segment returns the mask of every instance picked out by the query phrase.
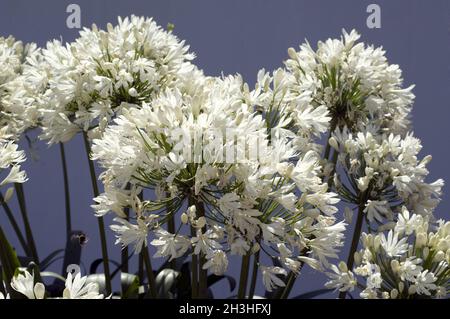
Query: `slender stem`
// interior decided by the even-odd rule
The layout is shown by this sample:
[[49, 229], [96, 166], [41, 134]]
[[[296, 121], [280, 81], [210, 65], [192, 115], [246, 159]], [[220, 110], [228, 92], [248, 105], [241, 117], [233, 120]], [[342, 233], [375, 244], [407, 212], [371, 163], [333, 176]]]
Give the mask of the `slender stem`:
[[[128, 273], [129, 271], [129, 251], [128, 246], [124, 246], [121, 252], [121, 272], [124, 273]], [[127, 208], [124, 208], [125, 220], [129, 221], [129, 214], [130, 210], [129, 207], [125, 207]], [[126, 190], [128, 190], [130, 189], [130, 185], [128, 184], [127, 183]]]
[[37, 250], [32, 232], [32, 231], [28, 217], [26, 205], [24, 192], [23, 185], [20, 183], [14, 183], [17, 194], [17, 196], [22, 217], [24, 224], [25, 230], [25, 234], [27, 239], [27, 243], [30, 250], [31, 255], [35, 263], [39, 264], [39, 260]]
[[155, 299], [158, 297], [155, 279], [151, 262], [149, 255], [147, 246], [142, 247], [142, 255], [144, 262], [149, 285], [149, 293], [152, 298]]
[[16, 221], [12, 212], [9, 206], [5, 201], [3, 196], [0, 191], [0, 202], [12, 226], [17, 236], [22, 247], [22, 248], [27, 256], [31, 257], [31, 253], [28, 246], [26, 241], [21, 231], [19, 226]]
[[[199, 291], [198, 282], [198, 275], [199, 277], [198, 268], [198, 256], [196, 255], [192, 252], [191, 261], [191, 298], [194, 299], [198, 298], [198, 289]], [[190, 196], [189, 195], [188, 202], [189, 207], [195, 204], [195, 200]], [[195, 228], [191, 227], [191, 236], [194, 237], [196, 236], [196, 232]]]
[[[175, 229], [175, 214], [173, 213], [172, 212], [168, 219], [167, 224], [167, 229], [169, 233], [174, 234], [175, 234], [176, 230]], [[170, 268], [174, 270], [176, 270], [176, 259], [173, 259], [173, 260], [169, 262]], [[171, 211], [171, 208], [169, 203], [166, 208], [168, 212]], [[166, 197], [171, 196], [167, 192]]]
[[69, 185], [69, 179], [68, 174], [66, 157], [65, 152], [65, 148], [63, 143], [59, 143], [60, 149], [60, 153], [62, 165], [64, 182], [65, 205], [66, 219], [66, 231], [67, 237], [68, 239], [72, 231], [71, 214], [70, 190]]
[[[112, 291], [110, 271], [106, 237], [104, 222], [103, 217], [99, 216], [101, 217], [97, 217], [99, 231], [100, 235], [102, 255], [104, 267], [106, 292], [107, 295], [110, 295]], [[99, 191], [97, 183], [97, 178], [96, 176], [94, 164], [90, 157], [91, 152], [91, 148], [89, 142], [86, 132], [83, 132], [86, 153], [87, 155], [91, 180], [93, 191], [94, 197], [99, 197]]]
[[252, 272], [250, 288], [248, 296], [248, 299], [253, 299], [254, 297], [256, 287], [256, 283], [258, 274], [260, 251], [257, 251], [253, 257], [253, 268]]
[[294, 272], [291, 271], [288, 275], [286, 282], [286, 286], [285, 288], [281, 294], [280, 299], [286, 299], [288, 298], [291, 291], [295, 282], [296, 277]]
[[243, 299], [245, 298], [247, 285], [249, 269], [250, 253], [247, 253], [246, 255], [242, 257], [241, 269], [239, 286], [238, 295], [237, 294], [238, 299]]
[[[201, 251], [198, 257], [199, 261], [198, 266], [199, 279], [198, 288], [198, 297], [202, 299], [206, 299], [208, 295], [207, 276], [207, 270], [203, 269], [203, 266], [206, 262], [205, 254]], [[196, 201], [195, 205], [196, 207], [197, 216], [200, 218], [201, 217], [205, 217], [205, 211], [203, 203]], [[206, 227], [205, 225], [202, 229], [202, 233], [206, 233]]]
[[[366, 197], [367, 192], [362, 192], [359, 196], [360, 201], [358, 210], [358, 214], [352, 239], [351, 246], [347, 261], [347, 266], [349, 270], [352, 270], [354, 265], [354, 255], [358, 247], [359, 242], [362, 230], [363, 223], [364, 219], [364, 212], [363, 212], [367, 198]], [[339, 293], [339, 299], [345, 299], [347, 292], [343, 291]]]
[[141, 286], [142, 285], [144, 284], [144, 263], [143, 259], [142, 254], [139, 254], [138, 261], [138, 275]]
[[328, 187], [328, 191], [330, 191], [333, 185], [334, 181], [334, 177], [336, 170], [336, 166], [338, 158], [339, 153], [335, 150], [333, 152], [332, 161], [333, 167], [327, 182]]

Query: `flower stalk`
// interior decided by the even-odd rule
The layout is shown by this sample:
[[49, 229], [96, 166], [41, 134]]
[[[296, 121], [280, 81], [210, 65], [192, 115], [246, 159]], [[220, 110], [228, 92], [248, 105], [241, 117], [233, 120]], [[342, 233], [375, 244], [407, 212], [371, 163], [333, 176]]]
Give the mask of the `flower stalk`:
[[[109, 264], [109, 260], [107, 246], [105, 229], [103, 217], [97, 217], [99, 232], [100, 233], [101, 247], [103, 261], [105, 277], [105, 286], [107, 295], [111, 294], [112, 290]], [[88, 160], [90, 174], [93, 191], [94, 197], [99, 196], [99, 191], [98, 187], [94, 164], [90, 157], [91, 149], [87, 134], [85, 131], [83, 134], [86, 153]]]
[[69, 181], [67, 165], [65, 150], [64, 144], [63, 143], [59, 143], [61, 160], [63, 172], [64, 186], [65, 202], [66, 224], [66, 231], [67, 237], [68, 239], [72, 231], [71, 212], [70, 191], [69, 185]]
[[27, 211], [24, 192], [23, 185], [20, 183], [16, 183], [14, 184], [19, 204], [20, 210], [22, 217], [24, 223], [25, 233], [31, 256], [36, 263], [39, 264], [39, 259], [35, 242], [30, 224]]

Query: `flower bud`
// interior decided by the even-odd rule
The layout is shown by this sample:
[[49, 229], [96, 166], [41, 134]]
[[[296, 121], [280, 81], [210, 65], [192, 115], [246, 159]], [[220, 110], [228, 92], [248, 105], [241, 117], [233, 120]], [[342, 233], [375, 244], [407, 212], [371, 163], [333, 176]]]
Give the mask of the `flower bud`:
[[408, 290], [408, 294], [411, 295], [415, 294], [417, 291], [417, 289], [415, 285], [411, 285]]
[[381, 240], [380, 236], [375, 236], [374, 240], [374, 244], [373, 244], [375, 251], [378, 251], [381, 245]]
[[396, 290], [395, 288], [391, 290], [390, 295], [391, 299], [395, 299], [397, 298], [399, 294], [397, 288]]
[[288, 47], [288, 54], [291, 59], [296, 60], [297, 58], [297, 54], [294, 48], [290, 47], [289, 49]]
[[421, 248], [426, 245], [427, 239], [427, 234], [423, 232], [419, 233], [418, 233], [416, 237], [415, 247], [417, 248]]
[[10, 200], [14, 193], [14, 189], [15, 188], [12, 187], [8, 188], [5, 194], [4, 198], [4, 202], [6, 203]]
[[359, 266], [360, 265], [362, 261], [362, 257], [360, 253], [359, 252], [355, 252], [354, 255], [354, 262], [356, 266]]
[[338, 268], [342, 271], [340, 272], [348, 272], [348, 268], [346, 263], [342, 261], [338, 264]]
[[391, 264], [391, 269], [395, 272], [393, 273], [397, 273], [400, 267], [400, 265], [398, 261], [396, 260], [392, 260], [390, 264]]
[[434, 257], [434, 259], [432, 259], [436, 262], [440, 262], [444, 260], [445, 258], [445, 253], [442, 251], [438, 251]]
[[350, 224], [351, 224], [353, 217], [353, 209], [352, 211], [349, 207], [345, 207], [344, 211], [344, 215], [345, 221]]
[[251, 250], [252, 254], [253, 254], [257, 253], [260, 249], [260, 245], [259, 243], [255, 243], [252, 247]]
[[339, 146], [337, 141], [335, 137], [331, 136], [333, 137], [330, 137], [328, 142], [330, 146], [334, 148], [334, 149], [338, 151], [339, 150]]
[[428, 256], [430, 251], [428, 247], [424, 247], [423, 252], [423, 259], [426, 259]]
[[204, 217], [200, 217], [196, 222], [196, 227], [199, 228], [203, 228], [206, 224], [206, 218]]
[[184, 212], [181, 216], [181, 221], [183, 224], [187, 224], [188, 223], [188, 219], [189, 219], [187, 214], [185, 213]]
[[137, 97], [138, 95], [138, 93], [136, 89], [135, 88], [131, 88], [128, 90], [128, 94], [132, 97]]

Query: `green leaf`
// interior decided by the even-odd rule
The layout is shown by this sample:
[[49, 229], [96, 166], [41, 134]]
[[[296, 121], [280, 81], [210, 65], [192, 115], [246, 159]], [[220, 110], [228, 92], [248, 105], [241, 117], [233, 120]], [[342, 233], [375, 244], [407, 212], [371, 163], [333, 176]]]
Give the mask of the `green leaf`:
[[135, 299], [138, 297], [139, 293], [139, 285], [140, 281], [138, 276], [128, 273], [121, 273], [121, 281], [122, 291], [126, 291], [122, 294], [122, 299]]

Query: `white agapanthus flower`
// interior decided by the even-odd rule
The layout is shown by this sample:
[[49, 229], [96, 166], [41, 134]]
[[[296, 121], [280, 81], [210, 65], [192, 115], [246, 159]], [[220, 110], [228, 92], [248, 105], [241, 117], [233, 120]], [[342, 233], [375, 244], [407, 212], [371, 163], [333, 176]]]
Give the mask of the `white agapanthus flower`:
[[[389, 231], [387, 237], [383, 232], [375, 235], [363, 233], [362, 240], [363, 247], [355, 256], [356, 265], [352, 271], [348, 270], [345, 264], [341, 262], [338, 270], [336, 266], [330, 268], [334, 271], [327, 274], [331, 279], [325, 286], [343, 291], [352, 291], [357, 285], [356, 278], [350, 281], [349, 278], [361, 277], [366, 279], [366, 284], [359, 297], [372, 299], [376, 298], [443, 298], [448, 297], [448, 285], [450, 281], [450, 222], [439, 221], [435, 223], [431, 223], [428, 216], [410, 214], [405, 208], [394, 229]], [[405, 231], [405, 224], [413, 225], [409, 231]]]
[[34, 43], [24, 45], [21, 41], [17, 41], [12, 37], [4, 38], [0, 36], [0, 70], [2, 70], [0, 76], [0, 128], [6, 127], [7, 133], [12, 135], [13, 139], [18, 139], [22, 133], [28, 129], [37, 125], [39, 117], [38, 107], [36, 102], [42, 89], [41, 82], [37, 79], [41, 76], [33, 71], [40, 58], [40, 51]]
[[[301, 149], [293, 136], [271, 134], [271, 128], [261, 114], [255, 111], [250, 92], [240, 76], [229, 76], [224, 78], [201, 78], [188, 94], [177, 88], [165, 90], [149, 103], [143, 102], [141, 107], [126, 109], [105, 131], [102, 137], [93, 141], [93, 157], [104, 169], [101, 178], [105, 186], [105, 193], [95, 199], [94, 207], [99, 216], [111, 212], [123, 219], [125, 208], [132, 208], [137, 218], [130, 218], [130, 224], [147, 220], [151, 216], [159, 215], [144, 227], [130, 226], [113, 226], [119, 242], [126, 245], [135, 242], [137, 251], [145, 243], [144, 232], [155, 238], [150, 243], [157, 248], [156, 257], [178, 258], [189, 252], [204, 257], [204, 268], [216, 273], [224, 273], [228, 265], [228, 254], [248, 255], [255, 252], [252, 247], [263, 245], [272, 247], [261, 251], [274, 251], [274, 257], [281, 260], [287, 270], [297, 273], [303, 262], [314, 263], [317, 269], [322, 269], [330, 258], [336, 258], [337, 247], [342, 246], [344, 223], [335, 223], [337, 195], [328, 191], [320, 176], [322, 169], [317, 151], [307, 147]], [[179, 213], [183, 228], [174, 234], [162, 229], [161, 225]], [[265, 280], [267, 290], [278, 284], [278, 280]], [[147, 189], [153, 190], [154, 196], [147, 196]], [[306, 261], [301, 259], [306, 254], [311, 254]], [[189, 202], [187, 212], [182, 206]], [[138, 196], [144, 190], [144, 200]]]
[[42, 283], [38, 282], [35, 283], [34, 275], [27, 271], [22, 272], [24, 273], [19, 273], [18, 275], [13, 277], [11, 283], [11, 287], [16, 291], [24, 295], [29, 299], [45, 299], [45, 287]]
[[[440, 201], [441, 190], [444, 183], [441, 178], [429, 184], [426, 180], [429, 172], [425, 166], [431, 161], [431, 156], [427, 156], [420, 160], [418, 154], [422, 147], [419, 139], [410, 134], [402, 138], [398, 135], [390, 134], [383, 134], [377, 135], [369, 131], [365, 131], [353, 134], [346, 130], [337, 130], [333, 137], [336, 150], [339, 154], [338, 161], [338, 173], [335, 179], [336, 191], [348, 202], [360, 205], [363, 199], [365, 207], [363, 211], [369, 223], [383, 225], [397, 220], [403, 209], [413, 211], [416, 215], [431, 216], [435, 208]], [[403, 220], [403, 227], [409, 232], [410, 225], [406, 225]], [[359, 197], [364, 194], [364, 198]]]
[[104, 299], [104, 295], [99, 293], [99, 287], [97, 283], [88, 281], [88, 277], [82, 277], [80, 273], [78, 273], [74, 276], [69, 272], [66, 279], [65, 284], [65, 288], [63, 292], [63, 299]]
[[[296, 112], [304, 112], [309, 109], [300, 105], [305, 101], [307, 105], [313, 106], [313, 111], [307, 111], [312, 115], [324, 119], [325, 115], [332, 118], [330, 125], [332, 129], [345, 126], [353, 130], [358, 130], [370, 124], [376, 131], [405, 135], [410, 124], [409, 115], [414, 96], [411, 91], [413, 87], [403, 88], [402, 72], [398, 65], [389, 64], [382, 48], [377, 48], [358, 42], [360, 35], [354, 30], [348, 33], [344, 30], [341, 39], [329, 39], [324, 42], [320, 41], [317, 45], [317, 50], [313, 49], [308, 42], [301, 45], [299, 52], [292, 48], [288, 50], [289, 58], [285, 63], [287, 71], [276, 71], [288, 74], [279, 77], [278, 86], [283, 86], [285, 81], [291, 82], [288, 91], [293, 92], [295, 103], [300, 104]], [[329, 111], [328, 115], [323, 111], [324, 107]], [[322, 126], [326, 126], [326, 122], [321, 120]]]
[[[99, 292], [99, 285], [94, 282], [89, 282], [88, 277], [82, 277], [79, 272], [75, 276], [69, 272], [65, 281], [65, 287], [62, 298], [65, 299], [103, 299], [104, 295]], [[46, 299], [46, 289], [44, 284], [40, 282], [36, 282], [34, 275], [27, 270], [23, 270], [11, 280], [11, 287], [18, 292], [30, 299]]]
[[6, 134], [8, 128], [6, 127], [0, 128], [0, 187], [15, 183], [23, 183], [27, 180], [26, 173], [21, 170], [20, 164], [25, 161], [25, 156], [24, 152], [18, 150], [18, 145], [14, 141], [10, 140], [11, 136], [12, 135]]
[[46, 48], [42, 50], [44, 62], [35, 70], [48, 73], [48, 88], [42, 97], [40, 107], [42, 118], [42, 137], [52, 143], [65, 142], [71, 139], [79, 131], [89, 132], [91, 138], [101, 134], [109, 122], [125, 109], [140, 107], [143, 102], [149, 102], [167, 88], [176, 87], [183, 92], [189, 92], [196, 79], [201, 77], [198, 70], [189, 62], [195, 56], [188, 52], [188, 47], [173, 34], [162, 29], [153, 20], [135, 16], [123, 18], [119, 18], [118, 25], [114, 26], [108, 24], [106, 30], [100, 30], [95, 25], [90, 29], [86, 28], [81, 31], [78, 39], [72, 43], [64, 44], [56, 40], [48, 43]]

